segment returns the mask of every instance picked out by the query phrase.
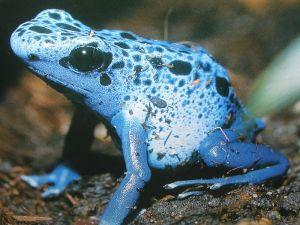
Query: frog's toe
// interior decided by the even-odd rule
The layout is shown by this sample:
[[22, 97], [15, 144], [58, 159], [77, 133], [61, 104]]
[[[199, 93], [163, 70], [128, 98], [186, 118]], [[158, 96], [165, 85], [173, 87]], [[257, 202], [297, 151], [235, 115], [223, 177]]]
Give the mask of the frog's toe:
[[184, 199], [191, 196], [198, 196], [202, 195], [206, 193], [206, 191], [185, 191], [181, 193], [177, 196], [177, 199]]
[[[202, 185], [210, 185], [208, 189], [215, 190], [227, 184], [226, 179], [223, 179], [215, 178], [213, 179], [204, 179], [188, 180], [178, 181], [168, 184], [164, 185], [164, 188], [168, 190], [175, 189], [181, 187], [190, 187]], [[221, 182], [222, 181], [224, 182]]]
[[55, 177], [51, 175], [45, 175], [41, 176], [35, 175], [25, 175], [21, 176], [21, 179], [30, 185], [31, 187], [36, 188], [37, 188], [45, 184], [49, 183], [53, 183], [55, 179]]
[[39, 176], [37, 175], [25, 175], [21, 176], [21, 179], [27, 183], [32, 187], [37, 188], [45, 184], [52, 184], [54, 185], [48, 188], [42, 193], [42, 197], [51, 197], [56, 196], [63, 192], [64, 190], [72, 181], [80, 179], [80, 175], [75, 171], [63, 165], [58, 165], [51, 173], [44, 175]]
[[68, 185], [63, 185], [57, 184], [54, 186], [52, 186], [46, 189], [41, 195], [43, 198], [49, 198], [57, 196], [64, 191], [67, 186]]

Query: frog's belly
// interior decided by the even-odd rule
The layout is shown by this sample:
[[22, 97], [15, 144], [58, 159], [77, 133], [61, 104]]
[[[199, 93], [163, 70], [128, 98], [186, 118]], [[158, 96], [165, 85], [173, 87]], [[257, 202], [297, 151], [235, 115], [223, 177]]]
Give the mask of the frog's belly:
[[205, 135], [197, 132], [193, 132], [190, 128], [189, 130], [175, 129], [169, 130], [167, 129], [163, 131], [156, 134], [156, 132], [149, 134], [148, 145], [148, 161], [151, 168], [162, 169], [169, 167], [175, 168], [184, 166], [189, 164], [193, 164], [197, 159], [197, 154], [199, 147], [201, 141]]

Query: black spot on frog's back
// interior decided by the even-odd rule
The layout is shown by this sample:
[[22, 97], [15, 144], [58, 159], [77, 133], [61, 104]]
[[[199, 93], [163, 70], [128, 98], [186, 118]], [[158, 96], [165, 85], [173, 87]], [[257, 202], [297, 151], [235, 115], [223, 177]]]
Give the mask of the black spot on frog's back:
[[159, 108], [165, 108], [167, 105], [166, 101], [165, 101], [162, 99], [158, 97], [151, 97], [150, 100], [153, 104], [155, 106]]
[[124, 98], [125, 101], [129, 101], [131, 97], [128, 95], [127, 94]]
[[142, 71], [143, 67], [141, 65], [137, 65], [135, 66], [134, 67], [135, 75], [137, 75]]
[[77, 32], [82, 31], [80, 29], [74, 26], [64, 23], [57, 23], [56, 25], [61, 28], [66, 30], [75, 31]]
[[126, 49], [130, 49], [130, 46], [123, 42], [115, 42], [114, 44], [121, 48]]
[[158, 46], [159, 47], [155, 47], [155, 50], [162, 53], [164, 50], [163, 48]]
[[34, 36], [34, 39], [38, 41], [42, 39], [41, 38], [40, 36]]
[[147, 86], [151, 86], [152, 82], [150, 79], [146, 79], [148, 80], [145, 80], [144, 79], [143, 84]]
[[112, 65], [112, 69], [120, 69], [124, 68], [125, 64], [124, 61], [121, 61], [117, 62]]
[[64, 57], [60, 59], [59, 62], [60, 65], [65, 68], [69, 68], [69, 61], [68, 57]]
[[111, 79], [106, 73], [102, 73], [104, 74], [101, 74], [100, 79], [100, 84], [104, 86], [107, 86], [111, 84]]
[[33, 26], [29, 27], [29, 30], [33, 31], [37, 33], [45, 34], [49, 34], [52, 33], [52, 30], [49, 29], [45, 27], [39, 26]]
[[[20, 30], [18, 34], [19, 37], [23, 36], [23, 34], [27, 31], [25, 30]], [[35, 35], [35, 37], [36, 37], [36, 36]]]
[[103, 66], [101, 68], [102, 71], [106, 70], [109, 65], [111, 64], [112, 60], [112, 53], [108, 52], [105, 52], [104, 55], [104, 59]]
[[157, 155], [157, 160], [159, 161], [163, 159], [165, 157], [166, 153], [164, 153], [158, 152]]
[[152, 57], [154, 58], [150, 58], [149, 61], [154, 68], [157, 68], [162, 67], [163, 63], [162, 59], [159, 57]]
[[173, 74], [178, 75], [189, 75], [192, 69], [192, 67], [190, 63], [185, 61], [179, 60], [175, 60], [170, 63], [172, 65], [169, 68], [169, 69]]
[[184, 86], [186, 82], [184, 81], [186, 80], [180, 80], [178, 84], [178, 87], [180, 87]]
[[135, 78], [133, 81], [136, 86], [142, 85], [141, 84], [141, 80], [139, 78]]
[[121, 37], [132, 40], [136, 40], [136, 36], [135, 38], [132, 34], [126, 32], [122, 32], [120, 35], [121, 35]]
[[60, 14], [56, 13], [53, 13], [49, 12], [49, 14], [48, 14], [50, 18], [57, 20], [61, 20], [61, 18]]
[[127, 52], [124, 50], [122, 50], [122, 52], [123, 56], [128, 57], [129, 56], [128, 52]]
[[210, 72], [212, 68], [211, 64], [208, 62], [199, 62], [199, 67], [203, 69], [204, 72]]
[[140, 62], [141, 60], [141, 56], [139, 55], [134, 55], [133, 58], [135, 62]]
[[217, 76], [216, 77], [216, 89], [219, 94], [224, 97], [227, 97], [229, 93], [229, 87], [230, 85], [228, 81], [224, 78]]
[[29, 54], [28, 57], [29, 60], [32, 61], [38, 61], [39, 59], [39, 57], [35, 54]]

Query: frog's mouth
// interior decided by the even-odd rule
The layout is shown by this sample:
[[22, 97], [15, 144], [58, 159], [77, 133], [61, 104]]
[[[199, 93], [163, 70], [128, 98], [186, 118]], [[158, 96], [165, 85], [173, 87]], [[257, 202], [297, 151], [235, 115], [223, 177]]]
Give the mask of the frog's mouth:
[[63, 80], [63, 81], [50, 74], [45, 73], [31, 66], [28, 66], [29, 70], [31, 71], [38, 77], [47, 83], [48, 85], [64, 95], [69, 99], [76, 102], [81, 103], [91, 92], [88, 90], [77, 86], [73, 84], [68, 81]]

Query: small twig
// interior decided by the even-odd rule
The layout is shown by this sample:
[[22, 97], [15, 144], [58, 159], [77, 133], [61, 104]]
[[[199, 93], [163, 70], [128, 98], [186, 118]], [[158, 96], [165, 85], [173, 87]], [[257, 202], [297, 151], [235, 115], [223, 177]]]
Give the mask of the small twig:
[[198, 79], [194, 80], [191, 84], [191, 86], [195, 86], [199, 84], [201, 81], [200, 79]]
[[18, 222], [29, 222], [33, 223], [34, 221], [34, 223], [39, 222], [47, 222], [52, 221], [52, 218], [51, 217], [47, 217], [33, 216], [21, 216], [13, 215], [12, 217]]
[[159, 65], [161, 66], [164, 67], [162, 66], [169, 68], [173, 68], [175, 66], [172, 64], [163, 64]]
[[240, 169], [243, 169], [243, 167], [241, 166], [237, 167], [230, 169], [227, 173], [226, 171], [226, 175], [230, 175], [229, 174], [234, 172]]
[[70, 201], [70, 203], [74, 206], [78, 205], [79, 203], [75, 198], [68, 193], [65, 193], [65, 197]]
[[165, 146], [168, 140], [172, 133], [172, 131], [170, 131], [165, 141], [164, 142], [164, 146]]
[[89, 34], [88, 35], [89, 37], [93, 37], [95, 33], [94, 30], [90, 30]]
[[169, 18], [173, 10], [172, 6], [171, 8], [169, 8], [165, 17], [164, 22], [164, 40], [168, 40], [169, 26]]
[[226, 134], [221, 127], [216, 127], [216, 129], [220, 129], [220, 130], [224, 136], [227, 141], [230, 142], [230, 140]]
[[[53, 220], [51, 217], [35, 216], [26, 216], [14, 215], [12, 211], [6, 208], [4, 208], [3, 210], [2, 208], [3, 217], [3, 221], [8, 222], [12, 224], [19, 223], [19, 222], [28, 224], [29, 223], [40, 224], [45, 222], [49, 222]], [[0, 222], [1, 224], [1, 220]]]

